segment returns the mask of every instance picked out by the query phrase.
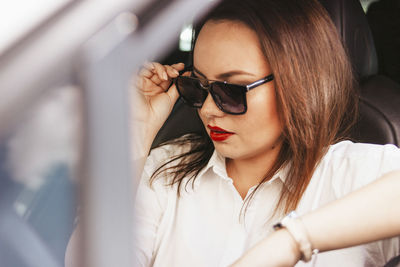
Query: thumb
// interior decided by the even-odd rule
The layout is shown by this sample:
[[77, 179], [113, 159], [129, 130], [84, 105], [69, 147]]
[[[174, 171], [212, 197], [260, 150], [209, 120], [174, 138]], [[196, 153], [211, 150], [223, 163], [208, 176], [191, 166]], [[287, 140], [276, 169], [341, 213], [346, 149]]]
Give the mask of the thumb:
[[177, 100], [178, 100], [179, 96], [178, 90], [177, 89], [174, 83], [168, 90], [167, 92], [166, 92], [170, 99], [172, 104], [174, 105]]

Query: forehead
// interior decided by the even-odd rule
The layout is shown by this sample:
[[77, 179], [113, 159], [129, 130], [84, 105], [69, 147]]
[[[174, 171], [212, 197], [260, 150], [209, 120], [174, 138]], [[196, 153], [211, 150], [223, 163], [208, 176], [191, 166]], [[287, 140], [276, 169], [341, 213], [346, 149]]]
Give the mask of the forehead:
[[262, 51], [259, 38], [257, 33], [241, 22], [231, 21], [223, 20], [225, 21], [210, 21], [205, 24], [201, 30], [194, 48], [194, 54], [193, 56], [194, 66], [209, 77], [222, 72], [232, 70], [242, 70], [253, 73], [263, 75], [269, 72], [269, 67], [266, 59]]

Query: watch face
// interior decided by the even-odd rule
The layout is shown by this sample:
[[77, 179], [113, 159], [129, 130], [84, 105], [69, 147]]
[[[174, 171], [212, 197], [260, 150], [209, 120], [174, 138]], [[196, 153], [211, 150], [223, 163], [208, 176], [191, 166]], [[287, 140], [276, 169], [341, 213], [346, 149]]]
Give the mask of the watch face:
[[273, 228], [275, 231], [283, 228], [283, 226], [281, 222], [279, 222], [275, 224], [274, 223]]
[[290, 219], [294, 219], [299, 217], [296, 211], [292, 211], [290, 212], [283, 218], [281, 222], [283, 228], [284, 227], [286, 226], [286, 222]]

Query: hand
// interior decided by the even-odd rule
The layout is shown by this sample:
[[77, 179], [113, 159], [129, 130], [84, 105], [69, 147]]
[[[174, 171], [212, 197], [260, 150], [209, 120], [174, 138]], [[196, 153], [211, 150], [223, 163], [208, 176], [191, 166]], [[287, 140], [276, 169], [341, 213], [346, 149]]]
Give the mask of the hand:
[[180, 71], [184, 69], [184, 64], [180, 63], [169, 66], [170, 65], [162, 65], [156, 62], [151, 63], [146, 63], [144, 67], [140, 71], [139, 75], [136, 80], [136, 86], [138, 94], [135, 96], [138, 98], [135, 104], [139, 104], [141, 106], [135, 106], [134, 111], [135, 119], [143, 122], [150, 123], [155, 126], [157, 126], [155, 130], [158, 131], [167, 118], [179, 96], [175, 84], [170, 87], [172, 79], [178, 76]]
[[140, 70], [139, 74], [136, 78], [135, 85], [136, 83], [135, 90], [133, 90], [133, 98], [132, 113], [134, 122], [134, 135], [139, 139], [138, 142], [143, 144], [144, 141], [143, 155], [145, 154], [153, 140], [155, 136], [166, 120], [179, 96], [178, 92], [175, 85], [170, 86], [172, 79], [178, 76], [180, 71], [184, 69], [184, 64], [180, 63], [169, 66], [170, 65], [162, 65], [156, 62], [146, 63], [144, 67]]
[[300, 253], [294, 240], [290, 234], [286, 229], [282, 229], [272, 233], [255, 246], [249, 250], [238, 260], [232, 265], [229, 267], [291, 267], [295, 265], [300, 258]]

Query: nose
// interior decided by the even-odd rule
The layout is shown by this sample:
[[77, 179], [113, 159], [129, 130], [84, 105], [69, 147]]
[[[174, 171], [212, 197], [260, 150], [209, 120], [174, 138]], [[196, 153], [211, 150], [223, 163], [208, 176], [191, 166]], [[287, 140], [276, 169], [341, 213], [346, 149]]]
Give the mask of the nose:
[[225, 113], [218, 108], [213, 99], [210, 93], [209, 93], [205, 101], [199, 111], [201, 116], [210, 118], [211, 117], [220, 117], [224, 115]]

